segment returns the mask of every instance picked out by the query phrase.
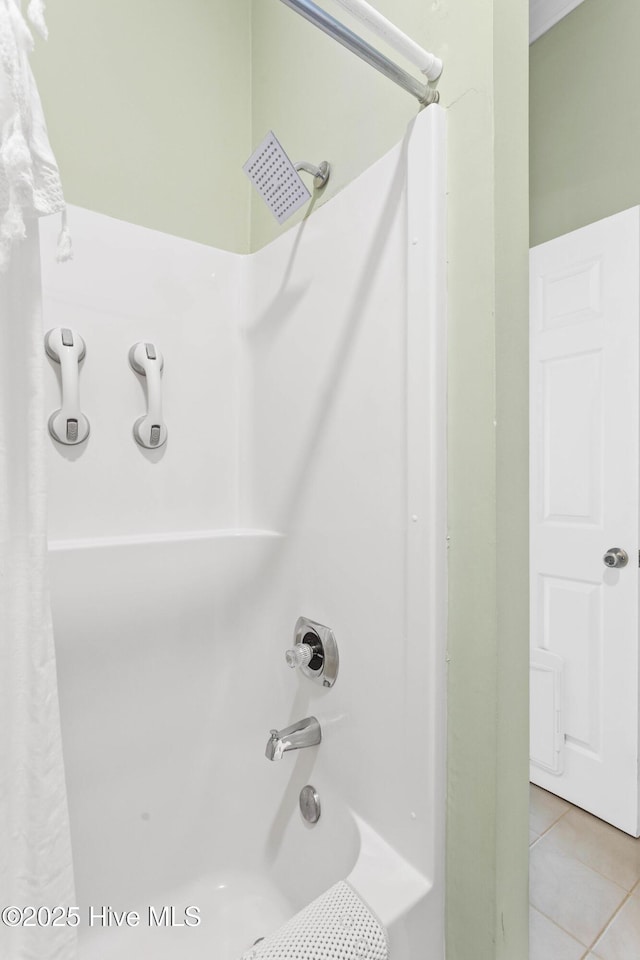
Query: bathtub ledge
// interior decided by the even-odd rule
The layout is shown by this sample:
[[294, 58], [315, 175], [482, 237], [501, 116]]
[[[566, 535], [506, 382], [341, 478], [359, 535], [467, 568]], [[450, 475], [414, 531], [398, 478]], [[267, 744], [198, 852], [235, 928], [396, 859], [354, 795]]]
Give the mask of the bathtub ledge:
[[153, 534], [122, 535], [118, 536], [75, 539], [50, 540], [48, 544], [49, 552], [55, 552], [135, 546], [169, 543], [184, 543], [193, 541], [242, 539], [253, 540], [284, 540], [284, 534], [270, 530], [246, 528], [220, 528], [207, 530], [181, 531]]
[[432, 882], [415, 868], [384, 840], [364, 821], [354, 814], [361, 840], [361, 848], [355, 867], [346, 879], [388, 930], [430, 892], [433, 886]]

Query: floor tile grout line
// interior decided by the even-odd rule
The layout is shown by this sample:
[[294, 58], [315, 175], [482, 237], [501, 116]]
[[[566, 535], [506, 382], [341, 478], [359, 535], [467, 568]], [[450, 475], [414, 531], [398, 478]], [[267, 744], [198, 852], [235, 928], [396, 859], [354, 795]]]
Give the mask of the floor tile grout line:
[[[567, 930], [555, 920], [529, 901], [530, 908], [534, 909], [549, 922], [572, 939], [578, 945], [586, 949], [581, 955], [580, 960], [586, 960], [592, 954], [598, 960], [594, 949], [610, 928], [625, 906], [640, 889], [640, 877], [634, 881], [629, 889], [604, 874], [600, 870], [583, 860], [573, 852], [569, 854], [560, 854], [572, 859], [604, 880], [618, 888], [624, 895], [617, 907], [610, 915], [588, 947], [578, 939], [574, 934]], [[549, 835], [552, 831], [569, 812], [582, 809], [567, 802], [567, 808], [539, 834], [537, 830], [533, 829], [530, 821], [530, 830], [537, 835], [535, 840], [529, 844], [530, 856], [532, 848]]]
[[[628, 888], [618, 881], [613, 879], [591, 864], [581, 858], [575, 851], [569, 854], [560, 853], [568, 859], [573, 859], [585, 866], [610, 883], [612, 883], [627, 894], [633, 893], [640, 885], [640, 876], [633, 882], [632, 886]], [[558, 824], [561, 817], [553, 824], [531, 844], [529, 844], [529, 850], [550, 833]]]
[[541, 909], [530, 902], [529, 906], [534, 909], [565, 934], [574, 940], [577, 944], [585, 949], [587, 953], [591, 950], [591, 946], [587, 946], [584, 942], [578, 939], [576, 935], [560, 925], [560, 924]]
[[595, 867], [592, 866], [584, 861], [579, 857], [573, 855], [573, 859], [575, 859], [583, 865], [590, 869], [599, 876], [618, 887], [620, 889], [624, 891], [627, 896], [630, 896], [636, 888], [638, 884], [636, 881], [631, 888], [625, 888], [622, 884], [603, 873]]
[[[632, 891], [626, 891], [617, 884], [613, 884], [623, 891], [625, 895], [620, 903], [609, 916], [595, 938], [587, 948], [587, 954], [603, 935], [623, 907], [632, 896]], [[577, 938], [575, 934], [568, 930], [556, 921], [537, 906], [529, 901], [529, 905], [539, 912], [552, 923], [582, 946], [586, 946], [583, 942]], [[566, 859], [573, 859], [590, 869], [599, 876], [611, 883], [615, 883], [608, 878], [594, 870], [586, 864], [574, 857], [569, 857]]]
[[[580, 807], [562, 798], [548, 790], [530, 782], [530, 787], [534, 787], [542, 792], [561, 800], [568, 806], [559, 817], [545, 829], [544, 833], [548, 832], [554, 826], [565, 816], [570, 813], [584, 814], [588, 818], [605, 827], [610, 827], [617, 833], [628, 840], [632, 843], [636, 843], [640, 845], [640, 837], [635, 837], [620, 828], [616, 827], [582, 807]], [[531, 799], [530, 793], [530, 812], [532, 806], [535, 806], [536, 801]], [[528, 827], [531, 829], [531, 822]]]
[[589, 951], [593, 951], [594, 947], [609, 928], [626, 903], [631, 899], [631, 895], [630, 891], [609, 918], [607, 922], [598, 934], [589, 947]]
[[[535, 843], [544, 836], [557, 825], [562, 818], [569, 812], [570, 808], [562, 812], [560, 816], [545, 828], [538, 836]], [[537, 830], [532, 831], [537, 833]]]
[[560, 930], [575, 941], [579, 945], [587, 950], [579, 960], [583, 960], [592, 950], [612, 923], [615, 918], [627, 902], [631, 897], [630, 892], [608, 918], [604, 925], [599, 931], [595, 938], [589, 945], [585, 945], [583, 941], [579, 940], [576, 935], [568, 930], [547, 914], [539, 907], [529, 902], [529, 906], [543, 916], [551, 923]]
[[[580, 946], [585, 948], [588, 953], [591, 948], [587, 946], [575, 936], [575, 934], [571, 933], [563, 927], [555, 920], [547, 915], [544, 911], [530, 903], [529, 906], [548, 920], [553, 925], [563, 933], [570, 937], [573, 940]], [[582, 956], [579, 960], [583, 960]]]
[[[576, 812], [585, 816], [591, 822], [593, 822], [606, 831], [611, 830], [615, 836], [619, 836], [623, 842], [628, 842], [629, 846], [636, 845], [640, 850], [640, 837], [637, 838], [591, 813], [583, 808], [573, 806], [562, 815], [562, 818], [568, 814]], [[580, 826], [574, 826], [575, 831], [580, 833]], [[553, 826], [557, 825], [554, 822]]]
[[584, 863], [575, 856], [567, 856], [567, 859], [572, 859], [584, 866], [603, 879], [617, 887], [624, 893], [624, 897], [607, 919], [591, 943], [587, 945], [577, 938], [575, 934], [568, 930], [530, 901], [529, 905], [559, 929], [573, 939], [581, 946], [586, 946], [586, 954], [580, 959], [583, 960], [589, 953], [601, 938], [612, 923], [617, 915], [632, 896], [633, 891], [640, 885], [640, 880], [638, 880], [631, 890], [626, 890], [618, 884], [603, 875], [589, 865]]

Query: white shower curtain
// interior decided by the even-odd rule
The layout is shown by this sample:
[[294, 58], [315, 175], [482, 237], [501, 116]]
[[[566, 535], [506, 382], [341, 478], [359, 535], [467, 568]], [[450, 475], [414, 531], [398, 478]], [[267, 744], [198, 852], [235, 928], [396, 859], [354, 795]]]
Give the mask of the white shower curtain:
[[[64, 201], [28, 59], [32, 40], [17, 0], [0, 0], [0, 959], [5, 960], [72, 960], [76, 955], [76, 919], [71, 915], [69, 924], [53, 925], [53, 907], [75, 907], [69, 824], [62, 753], [55, 656], [47, 582], [46, 501], [45, 457], [46, 423], [43, 396], [44, 360], [37, 216], [63, 209]], [[31, 0], [29, 11], [33, 25], [44, 30], [41, 0]]]
[[[59, 718], [55, 655], [47, 583], [45, 444], [46, 422], [43, 398], [43, 346], [37, 221], [27, 222], [28, 236], [14, 249], [8, 271], [0, 275], [0, 907], [74, 907], [73, 872]], [[68, 960], [75, 956], [76, 931], [73, 926], [11, 927], [0, 917], [0, 957], [9, 960]]]

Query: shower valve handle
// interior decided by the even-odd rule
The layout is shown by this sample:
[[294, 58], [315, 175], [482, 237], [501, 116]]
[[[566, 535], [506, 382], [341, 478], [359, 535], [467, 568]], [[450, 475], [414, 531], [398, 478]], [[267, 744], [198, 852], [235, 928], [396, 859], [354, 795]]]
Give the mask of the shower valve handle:
[[131, 347], [129, 354], [130, 365], [135, 372], [146, 378], [147, 384], [148, 412], [136, 421], [133, 428], [134, 438], [139, 445], [149, 449], [154, 449], [163, 445], [167, 438], [167, 429], [163, 419], [162, 402], [161, 376], [164, 365], [164, 361], [161, 352], [150, 342], [139, 342]]
[[288, 649], [285, 654], [285, 659], [288, 666], [292, 669], [308, 665], [314, 657], [315, 652], [313, 647], [306, 643], [296, 643], [293, 648]]
[[48, 426], [51, 436], [58, 442], [65, 445], [76, 445], [86, 440], [90, 431], [89, 421], [80, 409], [79, 386], [79, 366], [86, 354], [86, 347], [82, 338], [74, 331], [68, 328], [54, 328], [45, 335], [45, 349], [48, 356], [55, 362], [60, 364], [62, 389], [62, 407], [50, 416]]

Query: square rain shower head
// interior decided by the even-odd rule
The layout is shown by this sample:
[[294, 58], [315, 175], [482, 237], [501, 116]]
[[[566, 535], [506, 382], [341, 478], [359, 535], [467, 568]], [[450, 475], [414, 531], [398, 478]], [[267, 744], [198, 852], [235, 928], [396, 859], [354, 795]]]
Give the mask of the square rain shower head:
[[311, 199], [311, 194], [302, 180], [288, 156], [271, 130], [245, 164], [243, 169], [279, 223], [283, 223], [301, 207]]

